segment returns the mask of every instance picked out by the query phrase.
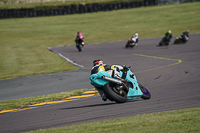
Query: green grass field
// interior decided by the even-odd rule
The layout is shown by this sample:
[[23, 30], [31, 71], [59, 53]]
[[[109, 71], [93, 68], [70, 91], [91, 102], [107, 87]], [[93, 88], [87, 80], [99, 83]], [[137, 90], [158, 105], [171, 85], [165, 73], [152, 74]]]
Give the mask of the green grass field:
[[132, 9], [93, 13], [60, 16], [44, 17], [31, 18], [11, 19], [0, 20], [0, 54], [1, 52], [0, 61], [0, 79], [4, 79], [29, 75], [57, 72], [75, 70], [78, 68], [65, 61], [53, 53], [48, 51], [47, 47], [70, 45], [74, 45], [74, 41], [77, 31], [81, 31], [85, 36], [85, 43], [103, 42], [110, 41], [125, 40], [127, 39], [136, 32], [138, 32], [140, 38], [156, 37], [163, 36], [168, 29], [171, 29], [173, 34], [179, 34], [188, 29], [193, 33], [200, 32], [200, 2], [194, 2], [192, 3], [160, 6], [144, 7]]

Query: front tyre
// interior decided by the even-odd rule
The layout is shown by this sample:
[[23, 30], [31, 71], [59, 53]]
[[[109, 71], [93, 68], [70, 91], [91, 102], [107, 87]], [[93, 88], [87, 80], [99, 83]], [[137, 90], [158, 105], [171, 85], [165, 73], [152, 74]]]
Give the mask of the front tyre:
[[112, 86], [108, 83], [104, 85], [103, 90], [109, 100], [114, 101], [118, 103], [123, 103], [127, 101], [127, 93], [126, 95], [125, 91], [122, 90], [120, 93], [113, 87], [110, 87]]
[[158, 45], [158, 46], [162, 46], [163, 44], [163, 42], [161, 40]]
[[125, 48], [127, 48], [131, 45], [129, 43], [131, 42], [127, 41]]
[[141, 97], [142, 99], [147, 100], [151, 98], [151, 95], [149, 91], [139, 83], [138, 84], [143, 94]]
[[76, 46], [79, 52], [83, 51], [82, 50], [80, 44], [77, 44]]

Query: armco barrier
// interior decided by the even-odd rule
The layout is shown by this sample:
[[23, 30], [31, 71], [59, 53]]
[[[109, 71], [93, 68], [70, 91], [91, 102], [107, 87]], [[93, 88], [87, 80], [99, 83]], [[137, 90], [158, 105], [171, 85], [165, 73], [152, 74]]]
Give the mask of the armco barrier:
[[50, 7], [47, 9], [38, 9], [30, 8], [12, 9], [0, 9], [0, 19], [16, 18], [33, 17], [49, 16], [62, 15], [74, 14], [89, 13], [101, 11], [110, 11], [115, 10], [132, 8], [144, 6], [157, 5], [157, 0], [148, 0], [138, 1], [132, 0], [134, 1], [124, 2], [119, 2], [101, 3], [97, 3], [82, 5], [76, 5], [64, 6]]

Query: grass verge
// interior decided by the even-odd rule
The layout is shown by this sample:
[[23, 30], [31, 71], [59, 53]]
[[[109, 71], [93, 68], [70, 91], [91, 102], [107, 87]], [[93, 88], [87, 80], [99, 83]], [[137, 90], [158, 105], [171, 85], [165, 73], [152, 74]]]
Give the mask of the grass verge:
[[0, 111], [10, 109], [20, 108], [25, 107], [29, 105], [33, 105], [39, 103], [50, 101], [60, 100], [63, 99], [73, 96], [81, 95], [84, 92], [89, 90], [93, 90], [91, 89], [80, 89], [78, 90], [70, 91], [66, 92], [56, 93], [47, 95], [43, 95], [34, 97], [30, 97], [17, 99], [11, 100], [0, 101]]
[[166, 112], [156, 113], [141, 115], [130, 117], [126, 117], [118, 119], [116, 119], [101, 121], [87, 123], [76, 125], [62, 127], [49, 129], [32, 131], [27, 133], [81, 133], [113, 133], [196, 133], [200, 131], [200, 108], [190, 108], [192, 109], [187, 109], [172, 111]]

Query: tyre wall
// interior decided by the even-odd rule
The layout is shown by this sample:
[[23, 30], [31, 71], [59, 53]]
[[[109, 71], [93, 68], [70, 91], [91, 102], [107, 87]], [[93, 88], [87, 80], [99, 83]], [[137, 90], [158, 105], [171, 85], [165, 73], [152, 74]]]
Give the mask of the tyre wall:
[[81, 5], [82, 4], [77, 5], [61, 6], [52, 6], [46, 7], [42, 9], [34, 8], [30, 8], [12, 9], [0, 9], [0, 19], [16, 18], [33, 17], [48, 16], [65, 15], [74, 14], [89, 13], [103, 11], [108, 11], [124, 9], [133, 8], [144, 6], [147, 6], [158, 5], [159, 0], [142, 0], [138, 1], [132, 0], [133, 1], [125, 2], [117, 2], [115, 1], [107, 3], [97, 3]]

